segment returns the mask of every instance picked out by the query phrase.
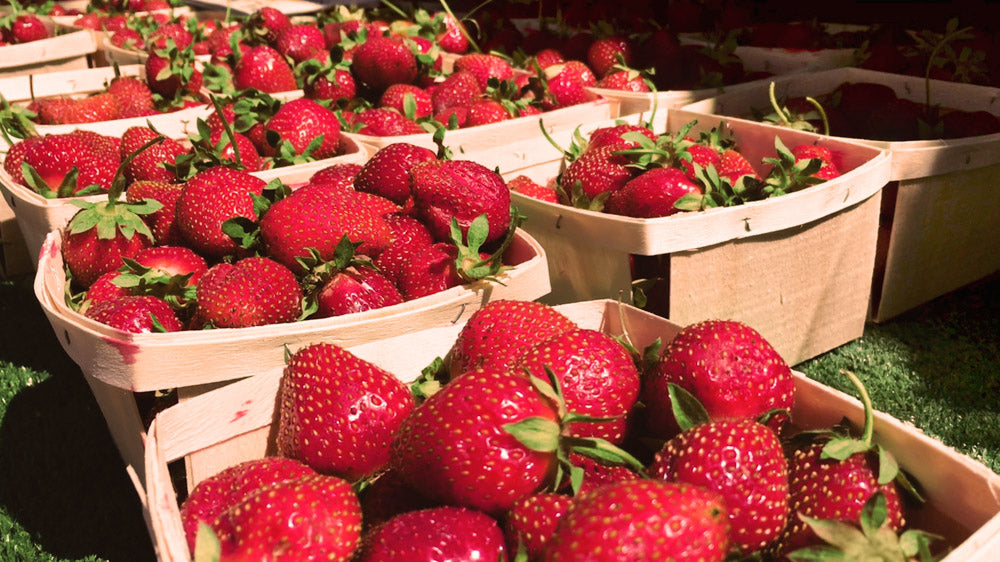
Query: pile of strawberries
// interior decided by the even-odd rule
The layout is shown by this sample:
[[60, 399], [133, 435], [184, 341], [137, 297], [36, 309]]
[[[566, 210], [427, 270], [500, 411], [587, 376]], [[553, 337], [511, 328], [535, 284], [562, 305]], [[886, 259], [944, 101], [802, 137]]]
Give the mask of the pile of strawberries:
[[[442, 159], [426, 148], [399, 143], [382, 149], [367, 164], [336, 164], [316, 172], [307, 183], [292, 189], [277, 180], [269, 184], [244, 170], [212, 164], [179, 183], [157, 176], [168, 172], [157, 160], [167, 148], [166, 141], [149, 128], [134, 127], [121, 140], [85, 132], [47, 136], [15, 145], [4, 164], [13, 172], [28, 171], [28, 184], [71, 184], [78, 169], [55, 168], [53, 161], [70, 153], [86, 156], [91, 164], [79, 167], [80, 182], [108, 193], [108, 201], [83, 203], [62, 233], [62, 256], [74, 290], [69, 303], [83, 314], [114, 327], [131, 332], [175, 331], [185, 329], [249, 327], [360, 312], [423, 297], [473, 280], [494, 278], [505, 269], [502, 257], [515, 232], [508, 188], [497, 173], [471, 161]], [[119, 166], [117, 156], [119, 149], [125, 158]]]
[[214, 545], [222, 560], [288, 558], [373, 561], [450, 559], [517, 560], [724, 560], [728, 556], [776, 558], [804, 548], [859, 553], [894, 552], [903, 560], [932, 539], [916, 531], [897, 539], [905, 525], [900, 474], [890, 454], [871, 443], [871, 411], [860, 439], [832, 430], [796, 434], [790, 415], [796, 398], [792, 370], [756, 330], [735, 321], [707, 320], [684, 328], [662, 351], [658, 343], [641, 353], [623, 339], [579, 326], [555, 309], [538, 302], [490, 301], [464, 325], [445, 360], [437, 360], [408, 388], [390, 373], [332, 344], [313, 344], [297, 350], [289, 357], [281, 385], [275, 457], [245, 461], [199, 483], [180, 508], [189, 547]]
[[547, 185], [540, 185], [523, 175], [510, 180], [511, 189], [526, 196], [585, 209], [641, 218], [665, 217], [682, 211], [696, 211], [714, 207], [731, 206], [797, 191], [840, 176], [839, 156], [829, 149], [815, 144], [797, 145], [788, 150], [777, 136], [775, 142], [776, 157], [766, 158], [755, 167], [738, 150], [734, 141], [717, 128], [696, 137], [688, 134], [697, 122], [690, 122], [675, 133], [655, 134], [648, 124], [622, 124], [595, 129], [587, 140], [577, 133], [570, 148], [565, 150], [557, 146], [564, 153], [563, 170]]

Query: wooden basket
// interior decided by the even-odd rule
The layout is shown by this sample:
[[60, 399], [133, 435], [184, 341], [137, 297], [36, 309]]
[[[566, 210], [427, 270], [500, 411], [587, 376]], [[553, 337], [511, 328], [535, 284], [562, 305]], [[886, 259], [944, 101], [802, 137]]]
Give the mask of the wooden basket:
[[[595, 101], [575, 105], [546, 112], [539, 115], [525, 116], [501, 122], [449, 131], [444, 136], [444, 144], [453, 151], [457, 158], [475, 159], [475, 154], [517, 141], [535, 138], [540, 134], [540, 121], [549, 132], [577, 124], [614, 118], [619, 115], [619, 106], [617, 100], [601, 99]], [[395, 143], [408, 143], [436, 150], [432, 133], [425, 133], [387, 137], [349, 133], [343, 133], [361, 143], [377, 149]]]
[[[160, 412], [151, 425], [146, 439], [145, 470], [149, 477], [139, 492], [157, 555], [160, 561], [178, 562], [190, 560], [179, 512], [178, 497], [169, 475], [167, 464], [236, 440], [244, 445], [240, 450], [229, 449], [230, 456], [215, 456], [215, 472], [240, 462], [273, 454], [273, 433], [277, 423], [276, 402], [281, 370], [273, 369]], [[918, 528], [941, 534], [956, 548], [943, 560], [957, 562], [993, 560], [1000, 537], [1000, 477], [981, 464], [929, 437], [916, 428], [883, 413], [876, 413], [874, 439], [891, 450], [899, 462], [926, 490], [928, 504], [916, 512], [912, 522]], [[351, 352], [391, 372], [404, 381], [412, 381], [435, 356], [445, 357], [462, 326], [454, 325], [400, 336], [351, 348]], [[623, 333], [623, 322], [632, 341], [641, 348], [658, 338], [668, 343], [681, 327], [670, 321], [606, 299], [557, 306], [561, 312], [585, 328], [598, 329], [614, 335]], [[863, 424], [863, 407], [855, 399], [794, 372], [797, 397], [792, 413], [795, 424], [803, 428], [829, 427], [846, 416], [855, 424]], [[199, 474], [187, 482], [189, 488], [212, 473]]]
[[[89, 66], [89, 57], [97, 51], [97, 40], [95, 34], [88, 30], [82, 30], [57, 35], [44, 39], [21, 44], [7, 45], [0, 47], [0, 77], [78, 69], [83, 69]], [[41, 17], [50, 35], [54, 33], [57, 27], [51, 18]]]
[[[74, 198], [47, 199], [28, 187], [16, 183], [6, 171], [0, 168], [0, 192], [9, 206], [13, 209], [21, 232], [34, 265], [38, 264], [38, 253], [47, 234], [66, 225], [79, 208], [71, 204], [71, 200], [99, 201], [106, 199], [107, 195], [97, 195]], [[341, 163], [364, 163], [370, 156], [370, 149], [359, 145], [347, 137], [345, 141], [347, 153], [338, 156], [312, 162], [257, 172], [251, 174], [267, 181], [278, 177], [290, 184], [305, 182], [315, 171], [331, 165]], [[106, 132], [99, 127], [95, 129], [106, 134], [116, 134]]]
[[498, 277], [502, 283], [478, 281], [389, 307], [349, 315], [284, 324], [235, 329], [219, 329], [150, 334], [129, 334], [89, 319], [70, 309], [65, 302], [65, 274], [60, 250], [61, 232], [53, 231], [46, 238], [34, 282], [34, 292], [64, 350], [80, 366], [105, 416], [114, 439], [126, 463], [139, 471], [142, 467], [142, 438], [145, 428], [140, 418], [133, 393], [177, 388], [182, 400], [216, 386], [282, 365], [284, 346], [295, 347], [317, 341], [353, 346], [394, 334], [411, 332], [429, 327], [456, 323], [492, 299], [534, 300], [548, 293], [550, 286], [544, 251], [527, 233], [518, 230], [504, 260], [513, 267]]
[[[888, 180], [889, 160], [886, 152], [859, 144], [750, 122], [669, 109], [657, 118], [656, 132], [675, 131], [692, 120], [699, 121], [692, 134], [726, 123], [749, 162], [758, 164], [763, 156], [774, 155], [774, 138], [779, 135], [787, 146], [817, 141], [844, 156], [844, 176], [785, 196], [738, 206], [652, 219], [641, 219], [583, 210], [512, 194], [520, 210], [527, 218], [523, 226], [546, 248], [554, 291], [544, 300], [554, 304], [599, 298], [629, 298], [632, 279], [629, 255], [660, 256], [669, 262], [669, 292], [667, 317], [686, 324], [711, 316], [735, 318], [757, 327], [793, 365], [861, 336], [864, 327], [875, 257], [875, 243], [881, 189]], [[483, 165], [498, 166], [506, 179], [523, 174], [543, 185], [559, 173], [562, 154], [542, 138], [476, 156]], [[590, 123], [580, 129], [585, 138], [595, 129], [613, 122]], [[555, 141], [568, 147], [571, 131], [563, 130]]]
[[[1000, 133], [959, 139], [893, 142], [864, 139], [856, 141], [889, 151], [892, 163], [890, 188], [885, 193], [879, 246], [880, 250], [870, 316], [874, 321], [884, 321], [933, 299], [1000, 270], [1000, 254], [987, 241], [1000, 239], [1000, 190], [996, 189], [996, 178], [1000, 172]], [[851, 68], [813, 73], [775, 78], [778, 99], [791, 96], [824, 94], [847, 82], [874, 82], [892, 87], [899, 97], [923, 103], [926, 86], [922, 78]], [[931, 80], [932, 102], [946, 107], [971, 111], [983, 110], [1000, 115], [1000, 89], [990, 87]], [[725, 94], [688, 105], [684, 109], [721, 115], [749, 115], [750, 108], [768, 107], [766, 87], [742, 90], [739, 94]]]

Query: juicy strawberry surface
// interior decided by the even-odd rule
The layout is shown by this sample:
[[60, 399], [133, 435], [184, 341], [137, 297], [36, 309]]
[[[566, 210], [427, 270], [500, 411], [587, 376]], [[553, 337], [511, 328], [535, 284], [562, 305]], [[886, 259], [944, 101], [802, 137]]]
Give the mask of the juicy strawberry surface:
[[256, 219], [252, 195], [261, 195], [266, 182], [245, 172], [220, 166], [216, 166], [198, 173], [189, 179], [176, 203], [176, 225], [186, 243], [201, 254], [211, 257], [220, 257], [237, 253], [239, 249], [234, 241], [222, 231], [222, 224], [227, 220], [237, 217]]
[[702, 187], [690, 180], [679, 168], [651, 168], [632, 179], [619, 189], [611, 193], [604, 209], [610, 213], [643, 218], [652, 218], [668, 216], [678, 212], [675, 203], [684, 195], [702, 192]]
[[501, 239], [507, 231], [511, 222], [510, 205], [510, 193], [499, 174], [478, 163], [467, 160], [432, 160], [414, 165], [410, 170], [411, 191], [414, 202], [414, 212], [428, 227], [435, 239], [442, 242], [451, 240], [451, 222], [455, 219], [464, 236], [468, 232], [469, 226], [476, 217], [485, 214], [489, 224], [489, 230], [485, 244]]
[[150, 296], [135, 296], [127, 295], [97, 302], [87, 309], [86, 316], [114, 328], [131, 333], [148, 333], [160, 331], [157, 325], [167, 332], [173, 332], [182, 330], [183, 326], [168, 303], [156, 297]]
[[508, 560], [502, 532], [496, 520], [482, 512], [462, 507], [444, 506], [414, 511], [398, 515], [366, 533], [363, 550], [359, 560], [363, 562], [388, 562], [400, 560], [419, 562], [430, 562], [436, 560], [478, 560], [503, 561]]
[[220, 263], [213, 266], [203, 276], [197, 288], [197, 299], [196, 324], [202, 326], [210, 325], [219, 328], [238, 328], [291, 322], [296, 320], [301, 310], [302, 291], [294, 274], [286, 267], [268, 258], [260, 257], [248, 257], [233, 264]]
[[355, 186], [357, 190], [376, 194], [387, 198], [402, 206], [411, 196], [409, 172], [411, 168], [418, 163], [436, 160], [436, 155], [430, 149], [407, 143], [392, 143], [377, 151], [362, 167], [355, 179]]
[[508, 544], [513, 552], [518, 545], [523, 545], [529, 559], [539, 559], [543, 553], [545, 546], [571, 505], [571, 496], [553, 493], [540, 493], [526, 496], [516, 502], [506, 514], [504, 529]]

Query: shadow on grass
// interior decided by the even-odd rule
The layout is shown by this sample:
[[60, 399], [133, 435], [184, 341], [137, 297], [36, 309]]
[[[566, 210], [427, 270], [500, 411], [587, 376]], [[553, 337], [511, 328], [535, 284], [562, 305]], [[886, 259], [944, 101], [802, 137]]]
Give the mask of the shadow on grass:
[[0, 282], [0, 453], [0, 518], [9, 518], [0, 527], [14, 530], [0, 541], [0, 559], [31, 560], [31, 553], [38, 559], [101, 559], [113, 561], [141, 561], [154, 559], [138, 499], [98, 407], [78, 367], [64, 354], [30, 289], [30, 281]]

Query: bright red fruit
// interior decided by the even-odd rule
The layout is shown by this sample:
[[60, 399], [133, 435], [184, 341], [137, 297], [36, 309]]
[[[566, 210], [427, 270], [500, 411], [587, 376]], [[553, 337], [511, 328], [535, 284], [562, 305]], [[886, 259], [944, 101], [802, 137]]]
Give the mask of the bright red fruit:
[[443, 560], [483, 560], [502, 562], [507, 560], [503, 534], [496, 520], [482, 512], [461, 507], [441, 506], [401, 514], [379, 525], [365, 535], [364, 548], [359, 562], [392, 562], [405, 560], [415, 562], [431, 562]]
[[302, 292], [295, 276], [289, 269], [279, 263], [265, 257], [248, 257], [233, 264], [225, 263], [216, 264], [204, 274], [197, 288], [196, 325], [220, 328], [238, 328], [291, 322], [297, 319], [301, 311]]

